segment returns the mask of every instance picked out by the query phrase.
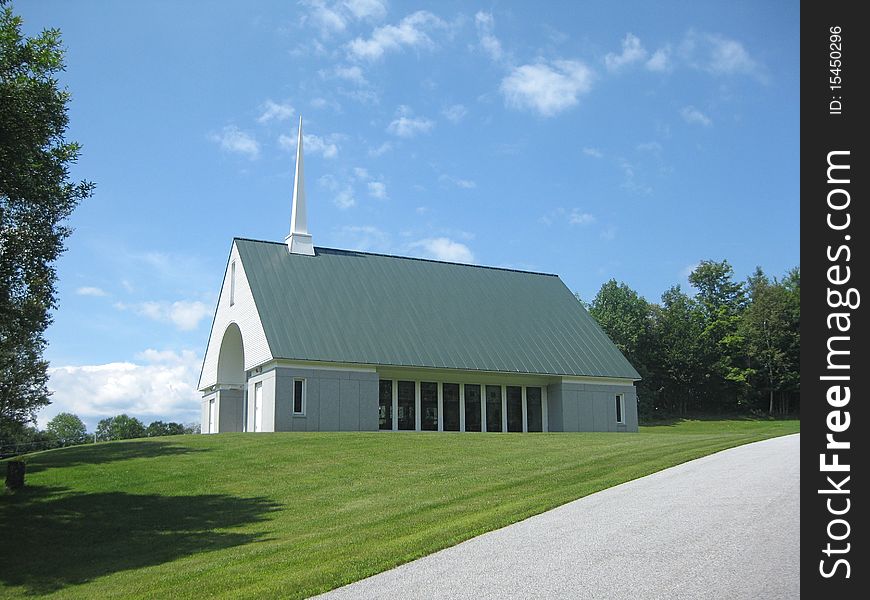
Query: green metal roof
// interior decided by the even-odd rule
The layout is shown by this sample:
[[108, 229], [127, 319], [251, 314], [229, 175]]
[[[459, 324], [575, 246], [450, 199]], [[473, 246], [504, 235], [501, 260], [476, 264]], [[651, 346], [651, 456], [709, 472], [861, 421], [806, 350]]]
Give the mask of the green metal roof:
[[317, 247], [315, 257], [291, 254], [283, 243], [235, 239], [273, 357], [285, 359], [523, 373], [629, 378], [640, 379], [636, 371], [557, 276], [553, 275]]

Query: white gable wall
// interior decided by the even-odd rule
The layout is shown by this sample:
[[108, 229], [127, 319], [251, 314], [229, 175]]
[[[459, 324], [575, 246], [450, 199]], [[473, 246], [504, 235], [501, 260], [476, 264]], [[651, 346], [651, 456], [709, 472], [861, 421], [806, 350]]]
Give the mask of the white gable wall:
[[[206, 352], [198, 389], [203, 390], [217, 383], [218, 360], [222, 341], [227, 327], [233, 322], [237, 324], [241, 332], [244, 349], [244, 367], [246, 371], [272, 359], [272, 357], [241, 259], [234, 242], [230, 255]], [[235, 276], [234, 305], [230, 305], [230, 292], [233, 260], [235, 263]]]

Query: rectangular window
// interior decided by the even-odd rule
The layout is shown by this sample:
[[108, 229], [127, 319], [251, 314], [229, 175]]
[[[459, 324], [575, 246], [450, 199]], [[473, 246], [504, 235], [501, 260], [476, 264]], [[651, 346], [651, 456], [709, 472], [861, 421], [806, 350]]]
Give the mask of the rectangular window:
[[381, 380], [379, 384], [379, 429], [384, 430], [392, 430], [392, 422], [393, 418], [392, 413], [392, 380]]
[[498, 385], [486, 385], [486, 430], [489, 432], [502, 432], [502, 388]]
[[507, 386], [506, 390], [507, 398], [507, 427], [509, 432], [523, 432], [522, 421], [522, 388], [518, 386]]
[[430, 431], [438, 431], [438, 420], [437, 383], [433, 382], [421, 382], [421, 430]]
[[208, 407], [208, 422], [207, 433], [216, 433], [215, 414], [215, 399], [210, 399]]
[[527, 432], [542, 432], [542, 392], [540, 387], [526, 387], [527, 405]]
[[481, 390], [479, 385], [473, 384], [464, 384], [465, 413], [465, 430], [468, 432], [481, 432]]
[[254, 432], [262, 432], [262, 419], [263, 415], [262, 398], [262, 382], [257, 382], [254, 387]]
[[443, 427], [444, 431], [459, 431], [460, 427], [459, 385], [454, 383], [443, 383], [442, 388], [443, 420]]
[[230, 269], [230, 306], [234, 306], [235, 282], [236, 265], [235, 261], [232, 261]]
[[398, 430], [415, 430], [415, 383], [412, 381], [398, 381], [398, 406], [397, 408]]
[[295, 379], [293, 385], [293, 415], [301, 415], [305, 412], [304, 407], [305, 393], [304, 379]]
[[620, 424], [625, 424], [624, 416], [624, 394], [617, 394], [615, 398], [616, 414], [616, 422]]

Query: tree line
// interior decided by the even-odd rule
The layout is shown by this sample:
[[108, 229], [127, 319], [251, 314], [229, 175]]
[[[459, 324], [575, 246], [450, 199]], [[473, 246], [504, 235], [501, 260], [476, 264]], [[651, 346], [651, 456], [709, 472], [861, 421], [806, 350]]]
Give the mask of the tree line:
[[147, 425], [137, 418], [122, 414], [100, 420], [94, 432], [88, 432], [85, 423], [75, 414], [65, 412], [57, 415], [48, 422], [44, 430], [29, 426], [18, 429], [6, 439], [0, 439], [0, 455], [15, 454], [53, 448], [116, 440], [200, 433], [200, 424], [182, 424], [174, 422], [154, 421]]
[[780, 279], [766, 275], [759, 266], [745, 282], [734, 280], [733, 268], [728, 262], [702, 261], [691, 274], [688, 280], [696, 292], [691, 296], [675, 284], [663, 294], [659, 303], [649, 302], [626, 284], [612, 280], [605, 282], [587, 309], [642, 376], [637, 384], [640, 417], [650, 418], [703, 413], [718, 414], [786, 414], [799, 411], [800, 395], [800, 267], [792, 268]]

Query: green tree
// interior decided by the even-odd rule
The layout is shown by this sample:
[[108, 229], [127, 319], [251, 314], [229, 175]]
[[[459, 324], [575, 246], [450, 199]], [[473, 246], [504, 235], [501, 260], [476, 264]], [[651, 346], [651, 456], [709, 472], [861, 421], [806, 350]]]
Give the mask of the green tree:
[[58, 83], [57, 76], [64, 68], [64, 54], [59, 30], [50, 29], [31, 39], [22, 34], [22, 20], [8, 7], [0, 6], [0, 430], [13, 423], [24, 424], [34, 420], [36, 410], [50, 402], [47, 387], [47, 362], [43, 357], [45, 344], [44, 332], [51, 320], [50, 311], [57, 307], [55, 263], [71, 230], [63, 224], [78, 203], [92, 193], [93, 183], [70, 181], [69, 169], [79, 156], [80, 146], [64, 139], [68, 123], [69, 92]]
[[651, 385], [648, 365], [651, 359], [649, 355], [651, 330], [651, 304], [627, 285], [611, 279], [602, 286], [588, 308], [589, 312], [642, 377], [638, 385], [638, 394], [639, 410], [647, 415], [652, 411], [655, 401], [655, 388]]
[[704, 326], [701, 336], [702, 344], [699, 349], [700, 366], [708, 375], [707, 383], [700, 392], [700, 398], [707, 408], [718, 411], [739, 408], [744, 397], [751, 392], [748, 379], [752, 373], [745, 361], [745, 341], [741, 336], [739, 324], [746, 305], [746, 294], [742, 283], [733, 281], [733, 269], [727, 261], [702, 261], [689, 277], [689, 282], [698, 290], [695, 297], [704, 317]]
[[185, 433], [185, 429], [183, 425], [175, 422], [168, 422], [158, 421], [151, 422], [146, 429], [145, 436], [150, 437], [180, 435]]
[[145, 437], [146, 433], [145, 427], [141, 421], [134, 417], [124, 414], [100, 420], [96, 430], [97, 439], [100, 441], [106, 441], [127, 439]]
[[57, 415], [49, 421], [46, 427], [46, 432], [62, 446], [72, 445], [84, 443], [87, 439], [87, 433], [86, 426], [79, 417], [71, 413], [64, 412]]
[[750, 302], [740, 322], [741, 334], [746, 341], [746, 347], [753, 373], [768, 393], [768, 413], [773, 415], [775, 411], [775, 396], [779, 393], [781, 400], [780, 412], [787, 412], [788, 393], [795, 391], [799, 383], [799, 271], [794, 270], [786, 277], [788, 284], [769, 279], [759, 267], [755, 273], [749, 278]]

